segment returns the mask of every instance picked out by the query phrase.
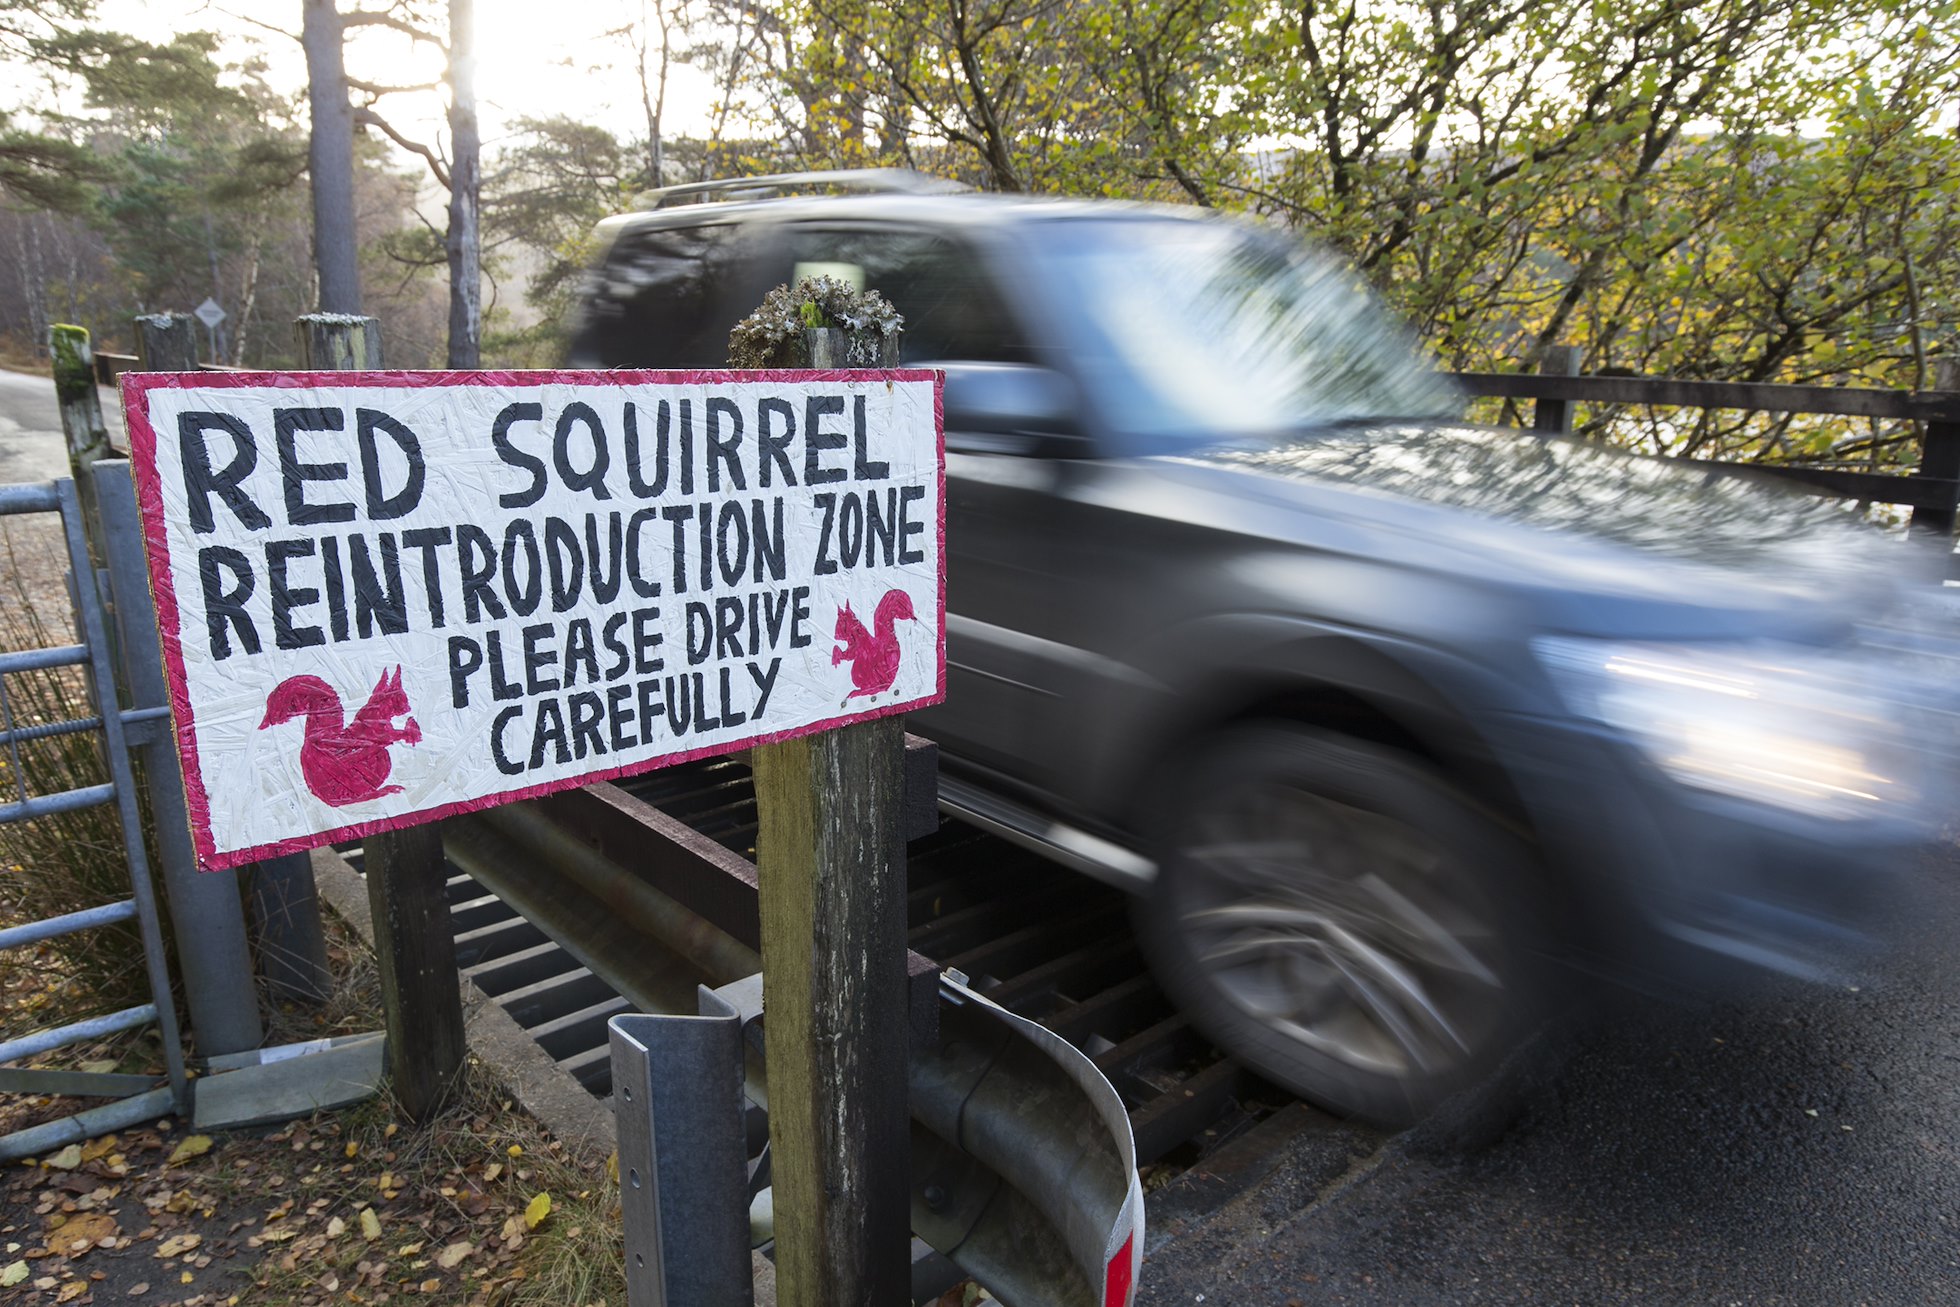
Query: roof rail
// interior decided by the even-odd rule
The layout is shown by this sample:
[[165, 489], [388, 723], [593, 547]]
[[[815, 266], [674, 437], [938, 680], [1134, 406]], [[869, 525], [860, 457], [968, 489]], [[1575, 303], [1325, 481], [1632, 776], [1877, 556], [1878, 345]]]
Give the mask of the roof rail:
[[829, 187], [874, 194], [949, 194], [972, 190], [966, 184], [936, 178], [908, 169], [880, 168], [876, 169], [846, 169], [779, 174], [688, 183], [647, 191], [638, 196], [635, 203], [650, 210], [701, 199], [745, 200], [777, 197], [791, 191]]

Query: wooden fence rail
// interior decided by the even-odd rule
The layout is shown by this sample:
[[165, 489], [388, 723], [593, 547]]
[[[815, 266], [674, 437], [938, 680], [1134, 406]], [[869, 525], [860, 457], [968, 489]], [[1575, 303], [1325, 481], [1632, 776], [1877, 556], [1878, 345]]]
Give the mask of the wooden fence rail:
[[1777, 463], [1684, 459], [1678, 461], [1715, 472], [1766, 473], [1826, 496], [1911, 507], [1914, 532], [1952, 538], [1960, 502], [1960, 360], [1941, 360], [1937, 389], [1915, 391], [1752, 383], [1701, 382], [1667, 378], [1572, 375], [1570, 357], [1561, 351], [1544, 372], [1529, 374], [1466, 372], [1449, 375], [1470, 396], [1530, 400], [1536, 405], [1533, 426], [1540, 434], [1569, 434], [1574, 404], [1635, 405], [1821, 414], [1922, 422], [1924, 433], [1919, 467], [1909, 473], [1875, 473]]

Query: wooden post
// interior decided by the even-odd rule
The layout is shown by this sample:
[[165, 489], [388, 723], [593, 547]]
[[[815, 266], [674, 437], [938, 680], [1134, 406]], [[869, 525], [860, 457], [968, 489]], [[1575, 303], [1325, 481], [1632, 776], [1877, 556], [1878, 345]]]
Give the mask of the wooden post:
[[[895, 716], [759, 748], [753, 754], [759, 825], [757, 844], [778, 1295], [788, 1307], [857, 1307], [909, 1301], [909, 1117], [902, 721]], [[802, 344], [812, 368], [851, 366], [846, 331], [808, 331]], [[897, 364], [897, 337], [877, 342], [885, 367]]]
[[[1960, 479], [1960, 413], [1950, 409], [1946, 417], [1926, 422], [1921, 461], [1915, 475], [1927, 478]], [[1956, 519], [1956, 495], [1949, 493], [1948, 501], [1938, 508], [1919, 507], [1913, 510], [1911, 532], [1941, 544], [1946, 552], [1951, 552]], [[1936, 390], [1960, 393], [1960, 358], [1944, 357], [1937, 361], [1934, 382]], [[1952, 565], [1948, 560], [1939, 574], [1943, 581]]]
[[347, 314], [318, 313], [299, 316], [295, 321], [297, 349], [307, 370], [376, 370], [382, 367], [382, 340], [378, 322], [375, 318]]
[[[1533, 429], [1540, 436], [1569, 435], [1572, 427], [1572, 404], [1566, 399], [1541, 398], [1534, 402]], [[1575, 346], [1553, 345], [1543, 349], [1539, 370], [1540, 375], [1578, 376], [1582, 352]]]
[[444, 884], [444, 857], [439, 824], [432, 823], [371, 836], [365, 843], [365, 871], [385, 1013], [389, 1067], [394, 1096], [410, 1120], [423, 1121], [441, 1107], [454, 1088], [466, 1054], [458, 972]]
[[140, 371], [148, 372], [186, 372], [198, 370], [196, 320], [187, 314], [165, 313], [140, 315], [133, 320]]
[[901, 837], [903, 723], [887, 718], [757, 749], [753, 759], [759, 820], [758, 863], [778, 1293], [790, 1307], [903, 1303], [909, 1279], [905, 852]]
[[[410, 1120], [423, 1120], [443, 1105], [462, 1067], [466, 1050], [452, 927], [444, 887], [447, 873], [438, 823], [369, 836], [364, 845], [365, 869], [387, 1025], [389, 1067], [396, 1098]], [[361, 370], [379, 367], [382, 353], [379, 324], [375, 319], [350, 315], [318, 314], [301, 316], [295, 326], [304, 369]]]
[[105, 562], [101, 544], [101, 520], [91, 468], [101, 458], [119, 456], [110, 443], [100, 405], [90, 335], [85, 327], [62, 324], [50, 328], [52, 368], [72, 478], [76, 483], [92, 560], [99, 567]]

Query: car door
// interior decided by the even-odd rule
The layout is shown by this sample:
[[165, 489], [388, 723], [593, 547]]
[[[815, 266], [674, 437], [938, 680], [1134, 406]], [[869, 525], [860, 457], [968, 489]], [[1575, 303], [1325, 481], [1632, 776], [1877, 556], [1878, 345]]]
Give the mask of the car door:
[[[915, 715], [914, 727], [944, 745], [953, 763], [978, 764], [1025, 785], [1034, 774], [1030, 759], [1039, 726], [1058, 710], [1053, 691], [1044, 686], [1034, 633], [1058, 599], [1046, 541], [1059, 534], [1049, 461], [1000, 451], [998, 442], [948, 427], [947, 436], [948, 691], [946, 703]], [[834, 274], [885, 295], [906, 318], [901, 360], [908, 366], [1036, 362], [1039, 349], [1012, 310], [982, 251], [956, 234], [869, 223], [815, 222], [797, 227], [788, 236], [797, 274]]]

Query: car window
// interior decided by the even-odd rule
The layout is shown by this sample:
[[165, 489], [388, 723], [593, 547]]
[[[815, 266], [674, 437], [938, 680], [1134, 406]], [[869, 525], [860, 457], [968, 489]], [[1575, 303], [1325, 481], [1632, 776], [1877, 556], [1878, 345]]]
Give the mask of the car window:
[[957, 361], [994, 362], [1031, 362], [1034, 355], [976, 253], [948, 238], [930, 233], [824, 227], [798, 229], [790, 239], [798, 274], [829, 274], [879, 292], [905, 316], [902, 358], [907, 363]]
[[723, 223], [691, 227], [643, 228], [623, 233], [594, 277], [573, 354], [583, 365], [604, 367], [718, 367], [726, 364], [729, 333], [735, 321], [758, 303], [773, 281], [762, 235], [752, 227]]

